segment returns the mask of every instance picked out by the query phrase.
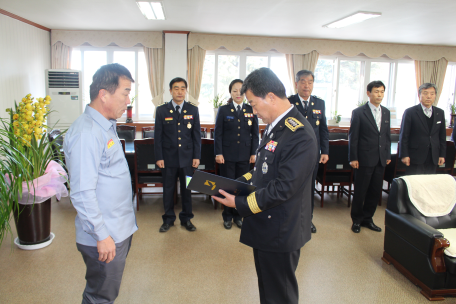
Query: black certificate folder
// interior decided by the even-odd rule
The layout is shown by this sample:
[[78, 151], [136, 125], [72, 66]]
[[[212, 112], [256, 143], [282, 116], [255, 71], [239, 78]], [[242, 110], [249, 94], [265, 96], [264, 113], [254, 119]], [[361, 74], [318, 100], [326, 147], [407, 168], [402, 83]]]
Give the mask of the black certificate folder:
[[196, 191], [210, 195], [222, 197], [219, 192], [219, 188], [231, 194], [238, 196], [247, 196], [251, 193], [255, 191], [256, 187], [252, 185], [220, 176], [212, 174], [202, 171], [196, 170], [193, 176], [187, 186], [187, 189]]

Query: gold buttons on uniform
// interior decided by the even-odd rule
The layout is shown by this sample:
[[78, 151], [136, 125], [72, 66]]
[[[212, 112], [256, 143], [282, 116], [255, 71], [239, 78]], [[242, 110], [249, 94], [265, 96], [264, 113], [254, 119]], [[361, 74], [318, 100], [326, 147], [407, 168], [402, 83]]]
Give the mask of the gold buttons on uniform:
[[238, 119], [238, 122], [240, 122], [240, 119]]
[[179, 144], [179, 147], [181, 147], [181, 144]]
[[180, 123], [177, 124], [180, 125]]
[[240, 136], [240, 134], [237, 135]]
[[241, 141], [237, 141], [238, 145], [240, 142]]
[[179, 140], [181, 140], [180, 136], [178, 139]]
[[238, 129], [240, 129], [240, 126], [238, 126]]
[[182, 130], [178, 130], [179, 134], [181, 131]]

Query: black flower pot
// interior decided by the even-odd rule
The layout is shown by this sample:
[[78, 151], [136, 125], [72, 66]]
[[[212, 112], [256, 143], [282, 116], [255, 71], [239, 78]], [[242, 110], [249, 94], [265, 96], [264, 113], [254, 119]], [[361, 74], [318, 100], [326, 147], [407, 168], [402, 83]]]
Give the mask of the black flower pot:
[[50, 225], [51, 227], [51, 198], [41, 203], [25, 205], [20, 204], [13, 209], [14, 216], [19, 242], [22, 245], [33, 245], [43, 243], [50, 240], [51, 236]]

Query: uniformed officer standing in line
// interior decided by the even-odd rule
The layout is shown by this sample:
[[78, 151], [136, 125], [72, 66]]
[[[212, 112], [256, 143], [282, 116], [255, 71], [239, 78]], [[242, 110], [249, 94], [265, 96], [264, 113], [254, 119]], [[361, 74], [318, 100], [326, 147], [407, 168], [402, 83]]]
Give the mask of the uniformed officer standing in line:
[[163, 183], [163, 198], [165, 213], [162, 217], [163, 223], [159, 230], [161, 232], [167, 232], [174, 223], [176, 216], [174, 210], [174, 195], [177, 179], [179, 176], [182, 201], [182, 212], [178, 215], [182, 225], [189, 231], [195, 231], [196, 227], [192, 224], [191, 220], [193, 217], [191, 191], [186, 189], [186, 176], [192, 176], [194, 169], [199, 166], [201, 154], [201, 134], [199, 114], [197, 106], [184, 100], [187, 92], [187, 83], [185, 79], [179, 77], [172, 79], [169, 85], [172, 97], [171, 101], [159, 106], [156, 111], [155, 130], [155, 154], [157, 166], [162, 169]]
[[[298, 91], [298, 94], [290, 96], [289, 99], [290, 103], [295, 105], [312, 126], [317, 139], [318, 148], [318, 152], [321, 153], [315, 165], [315, 168], [313, 173], [311, 198], [312, 210], [312, 216], [313, 218], [314, 200], [314, 190], [317, 172], [318, 172], [319, 163], [325, 164], [329, 159], [328, 155], [329, 151], [329, 134], [325, 114], [325, 102], [321, 99], [311, 94], [313, 90], [314, 76], [313, 72], [306, 70], [301, 70], [296, 75], [296, 80], [295, 84]], [[311, 232], [316, 234], [316, 228], [312, 221], [311, 226]]]
[[235, 207], [244, 220], [241, 232], [240, 242], [252, 247], [258, 279], [260, 299], [261, 303], [298, 304], [299, 292], [295, 274], [300, 255], [300, 249], [312, 237], [309, 228], [311, 221], [311, 207], [310, 200], [312, 176], [318, 154], [317, 149], [317, 140], [310, 124], [295, 107], [288, 102], [283, 85], [275, 74], [268, 68], [261, 68], [251, 73], [245, 80], [241, 93], [245, 93], [254, 113], [268, 125], [258, 149], [257, 161], [253, 170], [238, 179], [256, 185], [256, 191], [247, 196], [233, 196], [220, 189], [220, 193], [226, 198], [212, 197], [228, 207]]
[[[226, 177], [235, 179], [250, 171], [250, 163], [255, 163], [255, 156], [259, 141], [259, 134], [258, 119], [254, 114], [251, 106], [243, 102], [244, 98], [244, 94], [240, 94], [243, 82], [241, 79], [234, 79], [229, 86], [229, 91], [231, 95], [227, 105], [221, 106], [218, 111], [215, 127], [214, 145], [216, 158], [216, 162], [220, 164], [220, 175]], [[225, 207], [222, 214], [225, 229], [231, 229], [232, 225], [232, 220], [240, 229], [242, 226], [242, 218], [235, 208]]]

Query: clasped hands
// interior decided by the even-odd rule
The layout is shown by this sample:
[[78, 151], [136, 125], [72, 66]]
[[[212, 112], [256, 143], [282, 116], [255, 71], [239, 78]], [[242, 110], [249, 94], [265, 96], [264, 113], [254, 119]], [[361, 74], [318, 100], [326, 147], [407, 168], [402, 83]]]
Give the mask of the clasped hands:
[[[192, 162], [192, 167], [194, 168], [198, 168], [199, 164], [200, 164], [200, 160], [198, 159], [193, 159]], [[165, 168], [164, 160], [158, 160], [156, 163], [159, 168]]]

